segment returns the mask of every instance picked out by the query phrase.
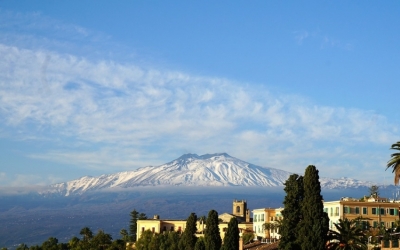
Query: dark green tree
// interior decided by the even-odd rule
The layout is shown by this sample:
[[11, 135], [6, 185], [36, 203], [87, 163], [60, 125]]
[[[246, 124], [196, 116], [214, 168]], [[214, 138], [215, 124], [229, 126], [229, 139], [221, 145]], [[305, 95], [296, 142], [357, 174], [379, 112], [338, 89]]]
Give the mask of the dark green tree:
[[254, 239], [255, 236], [253, 231], [244, 231], [246, 232], [242, 233], [242, 237], [243, 243], [244, 245], [250, 243], [251, 240]]
[[26, 244], [22, 243], [15, 249], [18, 250], [29, 250], [28, 246]]
[[300, 223], [299, 223], [297, 239], [301, 246], [301, 249], [306, 250], [315, 249], [317, 250], [324, 249], [327, 241], [327, 235], [329, 228], [329, 219], [327, 214], [323, 210], [323, 199], [321, 195], [321, 188], [319, 180], [319, 172], [315, 166], [311, 165], [306, 168], [303, 181], [304, 189], [304, 196], [301, 205], [301, 213], [302, 217]]
[[128, 242], [129, 240], [129, 235], [126, 229], [121, 229], [120, 232], [121, 238], [124, 242]]
[[44, 250], [58, 250], [58, 239], [53, 237], [50, 237], [49, 239], [43, 242], [41, 248]]
[[135, 242], [137, 238], [137, 220], [143, 220], [147, 219], [147, 218], [146, 214], [137, 212], [135, 209], [130, 213], [131, 218], [130, 221], [129, 233], [130, 231], [130, 240], [133, 242]]
[[180, 236], [177, 232], [173, 231], [170, 231], [166, 232], [162, 233], [164, 234], [159, 234], [158, 236], [160, 239], [160, 250], [179, 250], [178, 243], [179, 245], [180, 240]]
[[375, 185], [372, 185], [369, 189], [370, 196], [377, 197], [379, 196], [379, 186]]
[[103, 250], [107, 249], [111, 244], [112, 243], [112, 239], [111, 235], [106, 233], [102, 230], [99, 230], [97, 234], [92, 238], [92, 246], [96, 248], [96, 249]]
[[328, 244], [329, 249], [354, 250], [358, 249], [360, 250], [367, 249], [367, 247], [363, 240], [364, 235], [363, 231], [361, 227], [357, 226], [356, 220], [350, 220], [347, 218], [343, 219], [339, 219], [339, 223], [334, 223], [336, 230], [334, 231], [329, 231], [329, 235], [330, 235], [329, 239], [330, 241], [329, 246]]
[[284, 190], [286, 193], [283, 204], [284, 204], [284, 209], [282, 210], [282, 214], [283, 218], [281, 222], [280, 229], [280, 234], [281, 236], [279, 244], [279, 249], [288, 250], [297, 250], [301, 249], [297, 237], [298, 225], [302, 217], [301, 214], [301, 203], [303, 199], [304, 194], [303, 181], [303, 177], [296, 174], [291, 174], [286, 182]]
[[139, 250], [153, 250], [150, 248], [150, 244], [152, 240], [153, 236], [153, 232], [149, 230], [146, 230], [141, 234], [139, 239], [136, 242], [136, 249]]
[[220, 250], [222, 242], [219, 230], [219, 225], [218, 227], [219, 222], [218, 215], [217, 211], [213, 210], [212, 210], [210, 211], [209, 211], [206, 223], [205, 237], [205, 244], [206, 250]]
[[117, 239], [116, 241], [115, 239], [107, 249], [108, 250], [125, 250], [127, 249], [126, 245], [126, 241], [125, 241], [121, 239]]
[[224, 250], [239, 249], [239, 231], [237, 219], [234, 217], [233, 217], [228, 224], [228, 228], [224, 238], [223, 245], [222, 249]]
[[85, 227], [81, 229], [80, 234], [81, 236], [82, 234], [83, 238], [82, 240], [85, 242], [89, 242], [93, 237], [93, 233], [89, 227]]
[[[392, 169], [392, 174], [393, 172], [395, 176], [394, 179], [394, 184], [397, 185], [399, 184], [400, 176], [400, 152], [396, 152], [396, 153], [391, 154], [391, 159], [387, 162], [387, 166], [386, 170], [391, 167]], [[397, 143], [392, 144], [391, 149], [398, 150], [400, 150], [400, 141], [396, 142]]]
[[204, 250], [206, 249], [205, 245], [205, 242], [204, 237], [199, 237], [197, 241], [196, 240], [195, 250]]
[[193, 250], [195, 246], [197, 238], [195, 234], [197, 230], [197, 216], [195, 213], [191, 213], [186, 222], [186, 227], [183, 233], [179, 242], [179, 249], [186, 250]]
[[78, 247], [80, 240], [80, 239], [75, 236], [71, 238], [68, 242], [69, 247], [70, 249], [74, 249]]

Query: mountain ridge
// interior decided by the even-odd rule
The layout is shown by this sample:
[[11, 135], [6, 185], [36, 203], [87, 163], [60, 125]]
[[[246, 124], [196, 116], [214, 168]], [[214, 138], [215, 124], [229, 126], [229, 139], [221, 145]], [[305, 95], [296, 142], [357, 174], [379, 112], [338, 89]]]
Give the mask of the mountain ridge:
[[[247, 186], [260, 187], [283, 187], [284, 183], [292, 173], [280, 169], [258, 166], [231, 156], [226, 153], [204, 154], [203, 155], [191, 154], [185, 154], [178, 158], [162, 165], [158, 166], [147, 166], [135, 170], [120, 172], [113, 174], [106, 174], [95, 177], [85, 176], [75, 180], [51, 185], [44, 193], [56, 193], [67, 196], [74, 194], [82, 194], [89, 191], [108, 190], [119, 188], [127, 188], [157, 186], [180, 186], [184, 187], [188, 186], [211, 187]], [[330, 189], [339, 188], [348, 188], [369, 187], [375, 183], [365, 181], [361, 181], [349, 178], [343, 177], [339, 179], [320, 177], [321, 187]]]

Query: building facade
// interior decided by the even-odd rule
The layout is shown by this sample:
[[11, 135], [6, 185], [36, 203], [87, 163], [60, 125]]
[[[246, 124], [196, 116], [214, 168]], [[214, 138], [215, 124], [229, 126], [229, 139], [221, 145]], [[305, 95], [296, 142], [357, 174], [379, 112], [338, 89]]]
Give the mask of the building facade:
[[[247, 202], [244, 200], [233, 200], [232, 207], [232, 213], [224, 213], [219, 216], [219, 229], [221, 238], [223, 239], [227, 230], [229, 222], [231, 218], [235, 218], [238, 220], [238, 224], [239, 232], [243, 233], [246, 231], [251, 231], [253, 227], [253, 223], [251, 222], [250, 213], [249, 209], [247, 209]], [[137, 241], [141, 235], [144, 231], [149, 230], [153, 232], [158, 234], [170, 231], [174, 231], [180, 233], [184, 232], [186, 225], [186, 220], [180, 220], [160, 219], [159, 215], [154, 215], [153, 219], [139, 220], [137, 222]], [[206, 226], [204, 221], [199, 220], [197, 223], [197, 229], [196, 236], [198, 237], [203, 236]]]
[[388, 199], [380, 197], [365, 197], [362, 199], [358, 199], [346, 197], [338, 201], [324, 202], [324, 210], [328, 215], [330, 220], [329, 227], [332, 231], [336, 229], [333, 223], [338, 223], [339, 219], [343, 219], [347, 218], [351, 220], [354, 219], [360, 219], [361, 222], [364, 229], [371, 227], [377, 228], [378, 227], [393, 228], [397, 220], [399, 220], [399, 209], [400, 203], [397, 201], [392, 201]]
[[279, 221], [283, 218], [281, 212], [284, 208], [261, 208], [259, 209], [255, 209], [252, 211], [253, 215], [253, 230], [257, 238], [261, 239], [262, 240], [266, 239], [269, 240], [273, 239], [273, 240], [281, 238], [278, 232], [278, 228], [276, 226], [271, 228], [272, 229], [264, 229], [264, 224], [269, 223], [272, 225], [278, 225]]

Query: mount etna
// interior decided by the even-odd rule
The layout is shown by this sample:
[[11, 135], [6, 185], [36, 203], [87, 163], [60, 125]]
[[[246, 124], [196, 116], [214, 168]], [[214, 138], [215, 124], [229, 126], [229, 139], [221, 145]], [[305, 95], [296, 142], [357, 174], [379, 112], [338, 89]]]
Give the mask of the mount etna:
[[[95, 232], [100, 229], [112, 235], [115, 239], [120, 237], [119, 232], [122, 228], [129, 229], [129, 213], [134, 209], [151, 217], [157, 213], [161, 218], [180, 219], [185, 219], [193, 212], [200, 216], [207, 214], [209, 210], [214, 209], [220, 213], [231, 212], [232, 199], [246, 199], [250, 210], [265, 207], [281, 207], [284, 196], [283, 187], [286, 180], [292, 173], [277, 169], [257, 166], [241, 160], [224, 153], [206, 155], [186, 154], [168, 163], [158, 166], [148, 166], [139, 169], [94, 177], [87, 176], [74, 180], [45, 187], [18, 195], [0, 194], [0, 247], [7, 247], [12, 250], [17, 244], [24, 243], [28, 245], [40, 244], [50, 237], [56, 237], [61, 242], [66, 242], [74, 236], [80, 237], [79, 232], [82, 228], [88, 226]], [[322, 192], [325, 200], [334, 200], [344, 196], [358, 197], [367, 194], [370, 187], [376, 183], [345, 178], [336, 179], [320, 177]], [[380, 191], [382, 195], [390, 196], [394, 195], [395, 190], [393, 186], [385, 187], [380, 185]]]

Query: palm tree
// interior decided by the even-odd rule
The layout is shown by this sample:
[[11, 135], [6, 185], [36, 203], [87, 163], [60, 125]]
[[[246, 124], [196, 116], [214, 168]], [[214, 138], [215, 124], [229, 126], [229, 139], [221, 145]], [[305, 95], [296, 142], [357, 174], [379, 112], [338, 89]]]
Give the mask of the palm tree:
[[327, 248], [331, 250], [363, 250], [368, 248], [362, 239], [364, 235], [363, 231], [360, 227], [356, 225], [356, 220], [350, 220], [346, 218], [344, 219], [339, 219], [339, 222], [334, 224], [336, 228], [336, 231], [329, 230], [330, 238], [329, 236], [330, 241]]
[[[391, 167], [392, 167], [392, 173], [396, 174], [395, 175], [394, 180], [394, 184], [397, 185], [399, 184], [400, 176], [400, 153], [396, 152], [398, 153], [395, 153], [391, 154], [391, 159], [388, 161], [386, 170]], [[397, 143], [392, 144], [391, 149], [398, 150], [400, 150], [400, 141], [396, 142]]]
[[276, 230], [278, 230], [278, 234], [280, 228], [282, 224], [282, 220], [280, 219], [278, 220], [276, 220], [272, 222], [267, 222], [263, 224], [264, 231], [265, 229], [268, 233], [267, 236], [268, 234], [267, 238], [270, 238], [270, 232]]

